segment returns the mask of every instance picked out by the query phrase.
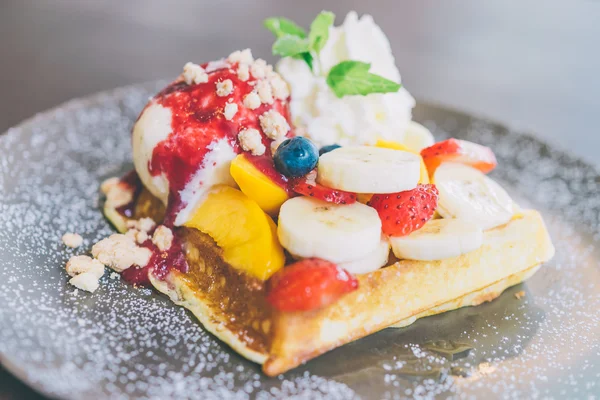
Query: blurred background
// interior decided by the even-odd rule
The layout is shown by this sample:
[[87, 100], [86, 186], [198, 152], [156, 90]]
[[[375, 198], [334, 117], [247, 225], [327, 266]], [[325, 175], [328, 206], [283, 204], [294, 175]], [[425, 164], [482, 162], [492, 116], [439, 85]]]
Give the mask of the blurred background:
[[[541, 138], [600, 166], [600, 159], [596, 154], [600, 139], [595, 119], [600, 109], [600, 51], [600, 2], [577, 0], [566, 1], [394, 0], [248, 0], [244, 1], [226, 0], [0, 0], [0, 133], [34, 114], [73, 98], [124, 85], [178, 75], [185, 61], [203, 62], [226, 56], [233, 50], [251, 47], [255, 56], [270, 59], [271, 34], [262, 27], [262, 19], [271, 16], [288, 16], [306, 27], [321, 9], [335, 11], [338, 25], [349, 10], [372, 14], [389, 38], [405, 85], [418, 100], [442, 105], [492, 119]], [[0, 369], [0, 400], [34, 396]]]

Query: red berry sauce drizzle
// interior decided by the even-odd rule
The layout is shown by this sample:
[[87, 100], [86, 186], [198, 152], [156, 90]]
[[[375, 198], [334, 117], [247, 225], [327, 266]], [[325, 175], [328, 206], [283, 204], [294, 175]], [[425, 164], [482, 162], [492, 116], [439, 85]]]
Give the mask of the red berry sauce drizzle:
[[[243, 106], [243, 98], [253, 90], [257, 80], [252, 76], [246, 81], [240, 80], [237, 75], [237, 64], [233, 64], [226, 68], [219, 69], [208, 73], [208, 82], [189, 85], [180, 80], [175, 81], [154, 97], [153, 101], [172, 111], [171, 127], [172, 131], [168, 138], [158, 143], [154, 150], [148, 166], [149, 172], [154, 176], [164, 174], [168, 180], [170, 189], [165, 217], [163, 224], [173, 230], [174, 236], [173, 244], [168, 251], [162, 252], [149, 240], [141, 244], [154, 252], [148, 265], [142, 268], [134, 266], [122, 272], [122, 276], [129, 283], [146, 286], [149, 282], [148, 274], [151, 270], [156, 278], [163, 280], [172, 268], [186, 273], [188, 268], [177, 230], [173, 229], [176, 216], [185, 206], [180, 194], [200, 168], [210, 168], [214, 165], [203, 166], [210, 144], [223, 139], [227, 140], [236, 153], [243, 152], [237, 141], [237, 134], [244, 128], [253, 128], [262, 133], [258, 117], [272, 108], [290, 120], [288, 102], [275, 99], [272, 104], [263, 104], [253, 111]], [[287, 179], [275, 170], [270, 150], [271, 141], [263, 134], [263, 143], [267, 150], [264, 156], [255, 157], [248, 154], [254, 165], [289, 192]], [[136, 172], [132, 171], [122, 179], [135, 189], [134, 201], [120, 208], [118, 212], [127, 217], [133, 216], [133, 208], [142, 186]], [[232, 81], [234, 89], [230, 95], [221, 97], [216, 94], [216, 83], [228, 79]], [[223, 111], [227, 103], [236, 103], [239, 109], [231, 120], [224, 119]], [[294, 134], [290, 130], [289, 137]], [[206, 69], [207, 64], [201, 66]]]
[[[159, 143], [155, 148], [149, 166], [149, 171], [154, 176], [164, 173], [169, 183], [170, 190], [165, 225], [172, 225], [178, 212], [187, 205], [182, 202], [180, 193], [190, 181], [194, 175], [202, 166], [210, 144], [225, 138], [229, 142], [236, 153], [242, 152], [237, 140], [237, 134], [244, 128], [253, 128], [262, 132], [258, 117], [269, 110], [274, 109], [289, 119], [287, 101], [274, 100], [273, 104], [262, 104], [257, 109], [251, 110], [243, 105], [243, 98], [252, 91], [257, 81], [252, 76], [246, 82], [237, 77], [237, 63], [227, 68], [219, 69], [208, 73], [208, 82], [199, 84], [188, 85], [184, 82], [178, 81], [174, 82], [157, 95], [153, 100], [172, 111], [171, 127], [172, 131], [168, 138]], [[233, 92], [227, 96], [219, 97], [216, 92], [216, 83], [230, 79], [233, 84]], [[223, 111], [228, 101], [237, 104], [239, 109], [231, 120], [224, 119]], [[263, 134], [263, 143], [268, 150], [272, 141]], [[207, 64], [202, 65], [205, 69]]]

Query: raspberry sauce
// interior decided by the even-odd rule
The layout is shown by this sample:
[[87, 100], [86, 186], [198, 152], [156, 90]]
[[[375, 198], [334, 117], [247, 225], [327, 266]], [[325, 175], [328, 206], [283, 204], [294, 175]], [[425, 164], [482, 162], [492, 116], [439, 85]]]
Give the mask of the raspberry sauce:
[[250, 163], [271, 180], [276, 184], [285, 190], [289, 195], [293, 195], [294, 192], [291, 190], [290, 185], [288, 178], [283, 175], [276, 170], [273, 160], [272, 156], [270, 151], [261, 156], [254, 156], [247, 153], [246, 157]]
[[141, 268], [137, 266], [133, 266], [123, 271], [121, 275], [126, 282], [137, 285], [149, 285], [150, 283], [148, 275], [151, 271], [156, 278], [162, 280], [165, 278], [169, 271], [174, 269], [184, 273], [188, 271], [188, 265], [181, 245], [181, 241], [177, 234], [177, 230], [173, 231], [174, 236], [172, 244], [168, 250], [162, 252], [154, 245], [150, 239], [146, 240], [141, 246], [148, 248], [152, 251], [152, 256], [149, 262], [145, 267]]
[[[257, 80], [251, 76], [247, 81], [240, 80], [237, 75], [237, 63], [227, 68], [219, 69], [208, 73], [208, 82], [189, 85], [179, 80], [174, 82], [154, 97], [154, 101], [171, 110], [172, 114], [171, 126], [172, 130], [168, 138], [159, 143], [154, 149], [148, 168], [151, 175], [156, 176], [164, 173], [169, 183], [169, 196], [165, 224], [171, 227], [178, 212], [187, 205], [182, 202], [180, 193], [190, 181], [196, 172], [203, 167], [204, 159], [209, 150], [209, 144], [226, 137], [237, 154], [242, 151], [238, 143], [237, 134], [243, 128], [255, 128], [263, 135], [263, 143], [268, 149], [271, 141], [262, 132], [258, 117], [265, 112], [274, 109], [289, 119], [288, 105], [286, 101], [275, 100], [272, 104], [263, 104], [253, 111], [243, 106], [243, 98], [253, 90]], [[216, 83], [230, 79], [233, 84], [233, 93], [223, 97], [218, 96], [216, 92]], [[238, 105], [238, 111], [231, 120], [226, 120], [223, 114], [224, 107], [229, 101]], [[205, 63], [202, 67], [207, 68]]]
[[140, 179], [136, 171], [132, 170], [120, 179], [120, 183], [128, 186], [134, 193], [131, 201], [123, 206], [117, 208], [117, 212], [126, 217], [131, 218], [134, 214], [135, 207], [135, 203], [142, 189], [142, 184]]

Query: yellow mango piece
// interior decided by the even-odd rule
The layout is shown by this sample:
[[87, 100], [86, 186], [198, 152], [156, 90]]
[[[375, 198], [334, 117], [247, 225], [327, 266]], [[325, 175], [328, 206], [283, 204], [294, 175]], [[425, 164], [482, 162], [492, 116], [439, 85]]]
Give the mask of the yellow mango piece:
[[274, 182], [259, 170], [246, 158], [244, 154], [240, 154], [231, 162], [230, 172], [242, 192], [257, 203], [262, 210], [273, 216], [277, 215], [281, 206], [289, 197], [285, 190]]
[[366, 204], [369, 202], [373, 195], [374, 194], [368, 194], [358, 193], [357, 196], [357, 201], [361, 203]]
[[374, 146], [379, 147], [400, 150], [412, 153], [418, 155], [420, 158], [420, 175], [419, 184], [426, 184], [430, 183], [429, 175], [427, 169], [423, 160], [420, 153], [414, 151], [410, 149], [406, 146], [400, 143], [396, 142], [379, 139]]
[[211, 236], [223, 251], [223, 259], [235, 268], [242, 270], [260, 279], [265, 280], [284, 266], [285, 258], [283, 250], [277, 238], [275, 223], [259, 206], [256, 202], [237, 189], [226, 186], [216, 186], [210, 190], [203, 202], [190, 219], [184, 225], [201, 231]]

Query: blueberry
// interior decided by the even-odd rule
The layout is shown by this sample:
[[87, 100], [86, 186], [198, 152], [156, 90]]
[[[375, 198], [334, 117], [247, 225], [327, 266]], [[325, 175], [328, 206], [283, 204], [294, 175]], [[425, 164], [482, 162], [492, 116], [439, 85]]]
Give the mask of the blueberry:
[[329, 152], [341, 147], [341, 146], [337, 144], [333, 144], [331, 145], [323, 146], [319, 151], [319, 155], [322, 155]]
[[316, 167], [319, 158], [317, 147], [310, 141], [303, 137], [293, 137], [282, 142], [277, 149], [273, 158], [276, 169], [285, 176], [290, 177], [299, 177], [307, 174]]

